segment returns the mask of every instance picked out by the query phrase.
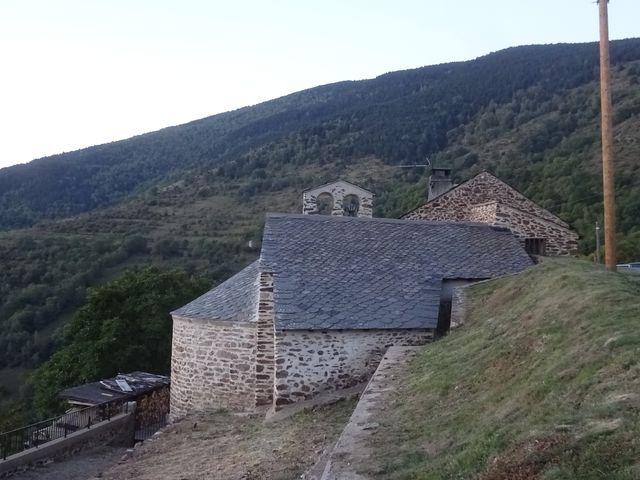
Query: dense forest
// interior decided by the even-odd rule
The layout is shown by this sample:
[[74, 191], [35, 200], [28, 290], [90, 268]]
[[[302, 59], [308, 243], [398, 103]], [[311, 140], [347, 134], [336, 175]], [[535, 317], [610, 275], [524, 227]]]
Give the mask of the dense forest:
[[[419, 168], [398, 168], [404, 164], [424, 163], [425, 157], [438, 166], [451, 166], [458, 182], [486, 168], [537, 202], [567, 220], [581, 235], [580, 254], [592, 255], [595, 244], [593, 225], [601, 216], [601, 189], [599, 125], [598, 52], [596, 44], [513, 47], [472, 61], [388, 73], [371, 80], [326, 85], [260, 104], [125, 140], [46, 158], [0, 170], [0, 386], [0, 402], [15, 398], [29, 371], [75, 342], [62, 327], [75, 321], [79, 307], [94, 299], [86, 290], [119, 280], [124, 272], [150, 266], [182, 270], [185, 275], [204, 275], [212, 285], [222, 280], [257, 256], [265, 211], [299, 211], [302, 189], [341, 177], [375, 191], [375, 215], [395, 217], [425, 202], [427, 171]], [[620, 261], [640, 258], [640, 39], [612, 42], [617, 163], [617, 194], [620, 237]], [[22, 395], [32, 395], [28, 385]]]
[[171, 349], [171, 319], [169, 312], [208, 290], [210, 283], [208, 279], [177, 270], [163, 271], [155, 267], [127, 271], [116, 279], [102, 286], [88, 289], [86, 302], [62, 329], [62, 346], [34, 374], [28, 390], [24, 390], [22, 399], [0, 399], [0, 431], [26, 423], [31, 418], [44, 418], [58, 413], [66, 409], [57, 394], [64, 388], [82, 383], [112, 376], [119, 372], [128, 372], [138, 370], [169, 374]]
[[171, 323], [170, 312], [208, 290], [209, 282], [204, 278], [190, 275], [180, 271], [163, 272], [153, 267], [142, 270], [127, 272], [117, 279], [104, 285], [89, 290], [86, 303], [78, 311], [64, 329], [63, 345], [34, 375], [34, 404], [36, 411], [42, 415], [53, 414], [60, 403], [58, 394], [62, 389], [92, 379], [108, 378], [116, 373], [140, 370], [168, 375], [170, 371], [171, 341]]

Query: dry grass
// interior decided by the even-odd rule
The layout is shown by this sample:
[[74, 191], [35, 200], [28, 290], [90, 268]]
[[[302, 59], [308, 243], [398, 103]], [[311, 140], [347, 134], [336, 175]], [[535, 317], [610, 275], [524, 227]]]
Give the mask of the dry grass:
[[103, 474], [101, 478], [113, 480], [155, 480], [159, 479], [210, 480], [286, 480], [297, 478], [308, 468], [313, 465], [323, 451], [333, 445], [355, 406], [354, 401], [342, 401], [337, 404], [301, 413], [276, 423], [263, 424], [261, 418], [250, 418], [221, 413], [189, 417], [173, 425], [134, 451], [129, 459], [115, 466]]
[[475, 286], [472, 290], [473, 306], [469, 323], [440, 342], [424, 349], [404, 379], [400, 399], [388, 409], [381, 420], [382, 428], [372, 445], [378, 460], [369, 467], [378, 479], [544, 479], [548, 480], [591, 479], [628, 480], [640, 478], [640, 287], [640, 277], [595, 271], [591, 264], [567, 260], [551, 260], [521, 275]]

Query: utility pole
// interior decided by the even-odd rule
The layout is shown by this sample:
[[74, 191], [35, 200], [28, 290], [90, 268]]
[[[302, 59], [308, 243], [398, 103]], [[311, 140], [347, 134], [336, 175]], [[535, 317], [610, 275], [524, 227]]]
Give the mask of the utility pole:
[[600, 229], [599, 221], [596, 220], [595, 227], [596, 250], [595, 258], [595, 262], [596, 264], [600, 264]]
[[603, 174], [604, 216], [605, 262], [605, 266], [608, 271], [616, 271], [616, 223], [613, 155], [613, 140], [612, 105], [610, 73], [608, 15], [608, 0], [598, 0], [599, 8], [600, 32], [600, 69], [601, 91], [602, 148]]

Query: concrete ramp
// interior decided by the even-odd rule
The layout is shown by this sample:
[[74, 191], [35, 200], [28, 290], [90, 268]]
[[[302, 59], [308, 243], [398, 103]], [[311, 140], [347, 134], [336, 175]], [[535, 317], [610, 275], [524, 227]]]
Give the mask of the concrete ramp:
[[[398, 388], [398, 381], [408, 363], [423, 347], [390, 347], [384, 356], [376, 371], [365, 389], [348, 423], [339, 438], [333, 450], [328, 456], [321, 476], [310, 474], [304, 478], [310, 479], [333, 480], [361, 480], [369, 478], [361, 472], [364, 466], [370, 466], [372, 453], [369, 449], [369, 437], [377, 432], [379, 425], [377, 421], [378, 412], [396, 395]], [[318, 468], [318, 464], [314, 469], [315, 473]]]

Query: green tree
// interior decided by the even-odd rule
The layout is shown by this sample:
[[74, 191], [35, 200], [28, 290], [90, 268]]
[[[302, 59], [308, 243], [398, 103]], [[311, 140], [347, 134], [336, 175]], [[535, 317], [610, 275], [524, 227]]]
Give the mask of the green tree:
[[168, 373], [170, 368], [171, 342], [171, 320], [169, 312], [203, 293], [209, 285], [203, 278], [190, 276], [180, 271], [163, 272], [153, 266], [140, 271], [129, 271], [114, 281], [103, 286], [89, 289], [86, 302], [65, 327], [63, 347], [33, 374], [35, 409], [39, 415], [49, 415], [61, 408], [58, 395], [61, 390], [70, 386], [113, 376], [120, 372], [139, 370], [157, 373]]

